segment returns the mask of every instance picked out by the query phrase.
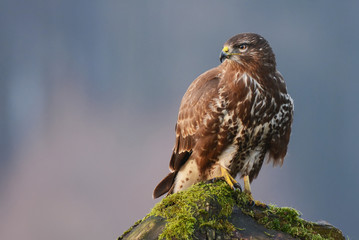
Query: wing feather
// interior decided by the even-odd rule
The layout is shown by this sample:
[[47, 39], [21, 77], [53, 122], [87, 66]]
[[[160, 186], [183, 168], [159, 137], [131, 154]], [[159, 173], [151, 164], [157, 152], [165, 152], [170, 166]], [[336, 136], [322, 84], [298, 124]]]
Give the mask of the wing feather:
[[293, 122], [293, 113], [294, 107], [292, 98], [288, 95], [283, 77], [277, 70], [276, 76], [278, 87], [280, 93], [278, 101], [280, 106], [279, 113], [277, 113], [281, 115], [281, 121], [278, 125], [276, 130], [276, 134], [272, 137], [269, 148], [269, 157], [267, 158], [267, 162], [272, 161], [274, 166], [283, 164], [284, 158], [287, 152], [288, 144], [290, 139], [292, 120]]
[[199, 125], [202, 122], [205, 115], [209, 110], [209, 104], [218, 93], [218, 85], [220, 80], [219, 76], [220, 72], [217, 67], [200, 75], [189, 87], [182, 100], [178, 116], [176, 127], [176, 139], [175, 144], [170, 162], [170, 171], [178, 171], [189, 158], [191, 155], [196, 142], [196, 135], [198, 131]]
[[[221, 96], [221, 89], [224, 87], [223, 82], [234, 77], [232, 73], [223, 76], [223, 64], [202, 74], [191, 84], [183, 97], [179, 111], [178, 118], [175, 129], [176, 133], [176, 138], [169, 166], [171, 174], [161, 181], [159, 185], [155, 188], [154, 196], [157, 197], [167, 192], [171, 194], [173, 190], [174, 179], [181, 168], [193, 154], [198, 165], [199, 171], [204, 173], [217, 159], [220, 154], [230, 143], [234, 139], [236, 128], [228, 130], [228, 125], [224, 124], [225, 114], [227, 112], [226, 108], [225, 99], [229, 96]], [[237, 85], [236, 89], [239, 89]]]

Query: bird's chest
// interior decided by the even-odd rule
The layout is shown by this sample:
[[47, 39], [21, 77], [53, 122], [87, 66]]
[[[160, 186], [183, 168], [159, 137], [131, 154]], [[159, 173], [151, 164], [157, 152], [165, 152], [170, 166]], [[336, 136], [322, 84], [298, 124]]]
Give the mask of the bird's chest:
[[267, 144], [270, 133], [270, 123], [259, 124], [259, 125], [252, 128], [248, 128], [238, 127], [238, 132], [230, 145], [220, 154], [218, 159], [221, 165], [225, 167], [235, 173], [239, 172], [246, 164], [251, 166], [255, 165], [255, 162], [261, 160], [259, 159], [264, 158], [265, 153], [267, 150]]
[[255, 88], [249, 88], [245, 95], [238, 101], [224, 104], [227, 108], [224, 112], [222, 125], [227, 129], [230, 144], [220, 155], [218, 159], [221, 165], [224, 166], [231, 171], [234, 175], [243, 170], [249, 171], [257, 165], [262, 163], [268, 148], [269, 142], [276, 129], [277, 122], [273, 121], [273, 120], [279, 111], [279, 106], [275, 100], [275, 98]]
[[237, 135], [233, 145], [237, 146], [236, 147], [236, 153], [233, 158], [232, 163], [231, 169], [236, 168], [239, 170], [247, 163], [251, 165], [263, 158], [268, 148], [268, 144], [267, 144], [271, 134], [270, 124], [267, 121], [266, 123], [260, 124], [247, 128], [243, 128]]

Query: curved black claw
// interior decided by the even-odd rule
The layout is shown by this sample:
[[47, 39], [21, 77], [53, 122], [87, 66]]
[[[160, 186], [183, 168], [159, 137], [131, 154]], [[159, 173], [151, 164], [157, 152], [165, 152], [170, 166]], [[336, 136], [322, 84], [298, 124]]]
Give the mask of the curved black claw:
[[267, 204], [261, 203], [263, 202], [253, 200], [249, 200], [248, 204], [250, 208], [259, 207], [265, 209], [270, 209], [270, 208]]
[[213, 178], [209, 180], [206, 181], [206, 183], [214, 183], [220, 180], [223, 180], [223, 177], [218, 177], [220, 178], [216, 177], [214, 178]]
[[254, 208], [255, 204], [256, 206], [255, 201], [251, 200], [250, 200], [249, 199], [248, 205], [252, 208]]
[[241, 185], [237, 182], [233, 184], [234, 189], [239, 189], [241, 193], [242, 191]]

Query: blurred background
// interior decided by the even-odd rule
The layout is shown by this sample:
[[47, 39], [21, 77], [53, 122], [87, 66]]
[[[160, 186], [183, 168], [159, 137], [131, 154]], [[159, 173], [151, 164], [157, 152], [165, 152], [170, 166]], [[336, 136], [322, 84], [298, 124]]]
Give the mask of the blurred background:
[[0, 6], [0, 239], [26, 239], [31, 240], [54, 239], [115, 239], [137, 220], [143, 218], [158, 200], [152, 200], [152, 190], [168, 172], [168, 164], [174, 142], [174, 127], [181, 98], [189, 85], [199, 74], [219, 64], [219, 54], [225, 41], [239, 32], [255, 32], [264, 36], [270, 43], [276, 54], [278, 68], [285, 77], [288, 89], [295, 102], [295, 117], [289, 151], [282, 169], [265, 165], [252, 186], [254, 197], [267, 203], [293, 207], [301, 211], [303, 218], [314, 221], [325, 220], [339, 228], [352, 239], [359, 239], [357, 224], [359, 193], [359, 134], [358, 79], [359, 27], [359, 1], [273, 1], [216, 1], [208, 0], [186, 1], [154, 1], [32, 0], [1, 0]]

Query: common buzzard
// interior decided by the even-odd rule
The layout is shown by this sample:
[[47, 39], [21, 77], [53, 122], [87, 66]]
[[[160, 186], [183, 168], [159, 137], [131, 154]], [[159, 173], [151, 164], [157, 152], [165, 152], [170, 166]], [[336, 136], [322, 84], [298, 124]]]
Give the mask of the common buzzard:
[[285, 157], [290, 136], [293, 116], [293, 101], [287, 92], [286, 85], [282, 76], [276, 69], [275, 56], [269, 44], [262, 36], [252, 33], [244, 33], [233, 36], [226, 42], [220, 55], [220, 65], [202, 74], [192, 82], [182, 100], [175, 129], [176, 133], [176, 139], [169, 167], [171, 172], [158, 184], [152, 196], [156, 198], [166, 193], [170, 194], [183, 190], [196, 183], [218, 177], [224, 177], [231, 187], [237, 182], [233, 179], [239, 174], [244, 179], [245, 192], [251, 194], [250, 182], [257, 177], [264, 161], [271, 162], [275, 165], [282, 165]]

